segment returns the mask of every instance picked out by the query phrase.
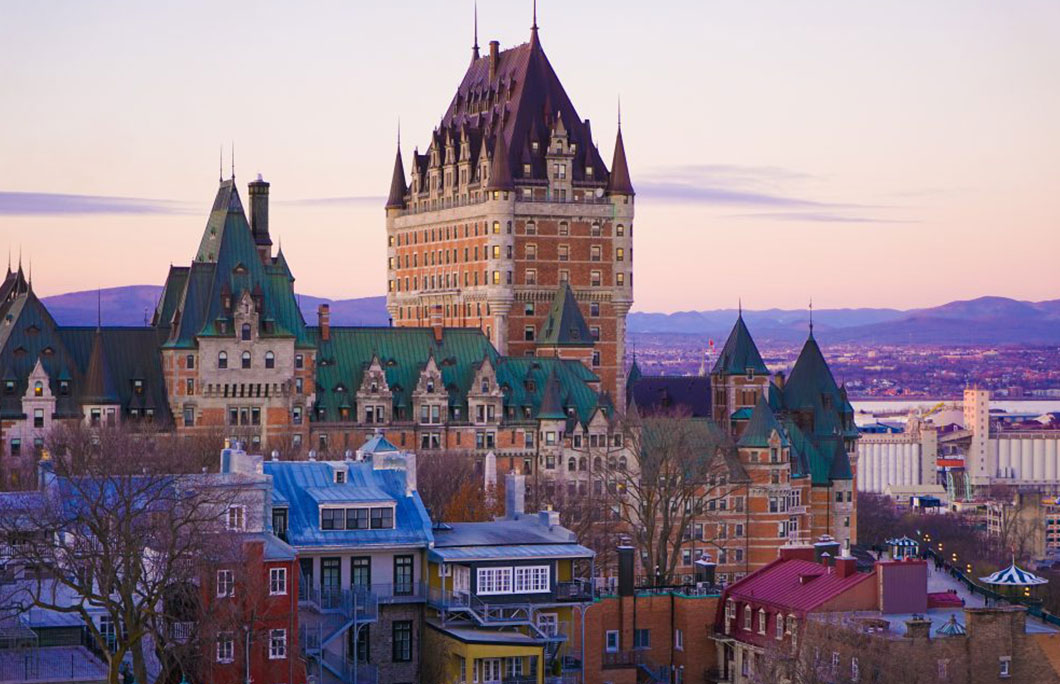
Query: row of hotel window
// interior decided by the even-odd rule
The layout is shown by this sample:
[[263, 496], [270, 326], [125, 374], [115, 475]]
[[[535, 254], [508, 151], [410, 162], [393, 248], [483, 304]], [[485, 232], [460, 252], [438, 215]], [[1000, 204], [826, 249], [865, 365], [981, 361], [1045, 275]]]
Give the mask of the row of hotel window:
[[[448, 249], [422, 252], [423, 267], [460, 263], [458, 248]], [[418, 268], [420, 264], [419, 251], [396, 256], [388, 257], [388, 270], [392, 271], [398, 268]], [[493, 245], [492, 248], [483, 247], [481, 254], [486, 259], [501, 260], [502, 254], [501, 245]], [[480, 247], [465, 247], [463, 251], [463, 262], [480, 261]], [[524, 259], [530, 261], [538, 260], [538, 249], [536, 243], [526, 244], [524, 250]], [[590, 245], [589, 262], [601, 262], [603, 253], [602, 245]], [[560, 262], [570, 261], [571, 251], [569, 245], [563, 244], [558, 246], [557, 257]], [[625, 262], [626, 248], [616, 247], [614, 253], [616, 262]], [[513, 259], [513, 245], [507, 245], [504, 254], [506, 259]], [[632, 260], [632, 248], [630, 248], [630, 257]]]
[[[423, 275], [422, 290], [442, 290], [460, 287], [459, 273]], [[464, 271], [463, 287], [467, 287], [492, 284], [497, 285], [502, 284], [502, 272], [497, 270], [492, 271], [492, 282], [490, 278], [490, 271], [483, 270], [480, 284], [479, 271]], [[413, 291], [421, 289], [419, 275], [404, 277], [404, 289], [400, 278], [388, 280], [388, 288], [389, 292]], [[539, 282], [537, 269], [525, 269], [523, 285], [545, 285], [549, 283]], [[591, 270], [589, 286], [600, 287], [604, 285], [602, 271]], [[620, 287], [627, 286], [627, 275], [624, 271], [614, 272], [614, 285]], [[570, 270], [560, 268], [558, 283], [570, 282]], [[507, 270], [503, 278], [505, 285], [514, 285], [513, 271]], [[628, 275], [628, 285], [633, 286], [633, 275], [631, 271]]]
[[[265, 368], [275, 368], [275, 354], [271, 351], [267, 351], [264, 356]], [[218, 355], [218, 368], [224, 369], [228, 367], [228, 353], [222, 350]], [[196, 357], [192, 354], [185, 355], [185, 368], [188, 370], [194, 370], [196, 365]], [[305, 358], [303, 354], [296, 354], [294, 358], [294, 365], [295, 369], [303, 369], [305, 366]], [[244, 351], [241, 356], [241, 362], [244, 368], [250, 368], [251, 358], [250, 352]], [[250, 330], [249, 324], [244, 324], [243, 327], [242, 339], [249, 340]]]
[[477, 595], [487, 595], [538, 593], [546, 593], [550, 591], [550, 566], [516, 566], [514, 567], [493, 567], [477, 569]]
[[[475, 303], [475, 311], [472, 315], [472, 306], [469, 301], [465, 306], [464, 316], [470, 317], [474, 315], [479, 317], [483, 316], [484, 311], [486, 316], [491, 315], [489, 303], [487, 301], [484, 310], [482, 302]], [[601, 313], [600, 303], [595, 301], [589, 302], [589, 317], [594, 318], [599, 317]], [[427, 318], [430, 314], [427, 306], [417, 306], [414, 313], [416, 318]], [[535, 302], [529, 301], [524, 303], [524, 315], [531, 316], [535, 314]], [[458, 305], [454, 305], [446, 304], [444, 316], [448, 318], [452, 316]], [[409, 309], [408, 314], [409, 319], [413, 318], [413, 314], [412, 307], [406, 307]]]
[[[424, 244], [460, 238], [459, 226], [441, 228], [422, 229], [422, 240]], [[419, 244], [421, 232], [414, 230], [409, 232], [388, 236], [388, 247], [415, 244]], [[484, 235], [491, 234], [486, 224], [476, 222], [472, 224], [463, 224], [463, 238], [470, 238], [473, 225], [474, 236]], [[593, 222], [590, 227], [590, 237], [602, 237], [602, 225], [598, 222]], [[558, 236], [570, 236], [570, 226], [568, 222], [564, 221], [558, 224]], [[528, 221], [525, 226], [525, 235], [538, 235], [536, 222]], [[492, 234], [501, 235], [501, 221], [492, 221]], [[615, 236], [620, 237], [625, 236], [625, 225], [617, 224], [615, 228]], [[512, 222], [508, 220], [506, 228], [506, 234], [513, 234]], [[632, 225], [630, 225], [630, 235], [632, 238]]]

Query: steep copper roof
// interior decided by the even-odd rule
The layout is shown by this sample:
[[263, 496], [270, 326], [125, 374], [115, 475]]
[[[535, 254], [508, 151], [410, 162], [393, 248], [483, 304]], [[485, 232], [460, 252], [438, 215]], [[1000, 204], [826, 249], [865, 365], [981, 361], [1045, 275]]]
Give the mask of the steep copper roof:
[[631, 181], [624, 148], [621, 127], [619, 126], [617, 134], [611, 173], [608, 185], [608, 192], [614, 194], [631, 195], [635, 194]]
[[391, 185], [387, 202], [385, 208], [405, 208], [405, 197], [407, 190], [400, 147], [398, 147], [396, 155]]
[[[535, 31], [528, 43], [498, 52], [495, 67], [491, 69], [491, 56], [487, 54], [471, 62], [432, 140], [441, 155], [448, 140], [460, 142], [466, 134], [472, 155], [478, 155], [484, 146], [491, 156], [498, 154], [497, 137], [505, 144], [501, 148], [506, 155], [509, 178], [521, 177], [522, 164], [530, 164], [536, 176], [544, 177], [543, 157], [548, 145], [550, 133], [558, 118], [562, 119], [570, 141], [578, 146], [577, 158], [585, 161], [573, 167], [573, 181], [593, 180], [602, 181], [607, 178], [607, 169], [592, 140], [589, 122], [580, 118], [541, 46]], [[593, 168], [593, 176], [586, 179], [586, 166]], [[538, 142], [538, 152], [533, 151], [532, 142]]]

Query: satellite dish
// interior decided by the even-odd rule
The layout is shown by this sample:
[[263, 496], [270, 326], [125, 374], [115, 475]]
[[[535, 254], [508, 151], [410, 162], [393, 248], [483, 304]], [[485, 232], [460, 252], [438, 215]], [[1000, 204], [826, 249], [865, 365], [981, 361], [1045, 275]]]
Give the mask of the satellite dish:
[[595, 195], [598, 199], [599, 198], [603, 197], [604, 193], [604, 189], [602, 188], [597, 188], [595, 191]]

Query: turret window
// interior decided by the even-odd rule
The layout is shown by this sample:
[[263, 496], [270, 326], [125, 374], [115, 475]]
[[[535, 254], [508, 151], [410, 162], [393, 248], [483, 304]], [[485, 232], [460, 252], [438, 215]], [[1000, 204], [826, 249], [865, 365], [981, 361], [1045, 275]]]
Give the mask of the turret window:
[[251, 338], [251, 327], [249, 323], [244, 323], [241, 328], [241, 340], [245, 341], [249, 341]]
[[220, 351], [218, 355], [217, 365], [218, 369], [228, 369], [228, 357], [226, 351]]
[[36, 381], [34, 385], [34, 397], [43, 397], [43, 383], [40, 381]]

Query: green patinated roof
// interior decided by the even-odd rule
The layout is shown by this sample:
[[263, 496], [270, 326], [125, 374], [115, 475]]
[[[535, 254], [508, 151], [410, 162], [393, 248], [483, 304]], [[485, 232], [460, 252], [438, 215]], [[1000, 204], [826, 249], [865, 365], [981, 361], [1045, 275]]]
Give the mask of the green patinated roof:
[[854, 424], [852, 408], [836, 383], [812, 333], [804, 345], [796, 362], [783, 388], [783, 400], [785, 408], [792, 411], [813, 412], [812, 435], [815, 439], [833, 438], [837, 435], [856, 437], [858, 433]]
[[829, 485], [830, 459], [825, 458], [813, 443], [806, 436], [792, 420], [785, 420], [783, 424], [791, 443], [791, 459], [793, 466], [793, 475], [802, 476], [810, 475], [812, 485]]
[[558, 289], [548, 314], [542, 326], [537, 343], [541, 346], [592, 346], [594, 341], [568, 282], [563, 282]]
[[354, 407], [364, 374], [374, 357], [378, 358], [393, 396], [394, 407], [403, 407], [407, 420], [412, 418], [412, 394], [429, 359], [433, 357], [442, 375], [442, 382], [449, 394], [449, 407], [459, 407], [467, 420], [467, 395], [482, 361], [488, 358], [495, 370], [498, 385], [503, 389], [506, 417], [514, 419], [538, 419], [550, 375], [555, 375], [561, 412], [559, 419], [568, 418], [567, 408], [573, 408], [578, 419], [587, 422], [598, 404], [598, 395], [589, 384], [600, 380], [580, 362], [556, 358], [500, 357], [479, 328], [445, 328], [440, 343], [435, 342], [433, 330], [428, 328], [340, 327], [331, 326], [328, 342], [320, 339], [319, 328], [308, 327], [309, 335], [317, 344], [317, 405], [312, 420], [339, 421], [342, 406]]
[[[230, 294], [234, 305], [245, 292], [262, 297], [259, 334], [263, 337], [294, 337], [297, 347], [309, 348], [312, 344], [306, 333], [306, 327], [293, 290], [293, 277], [282, 254], [269, 263], [263, 264], [234, 182], [228, 179], [220, 185], [195, 259], [189, 271], [171, 269], [157, 323], [167, 327], [175, 314], [179, 324], [171, 331], [165, 347], [192, 348], [198, 336], [235, 336], [231, 313], [224, 308], [224, 295]], [[221, 332], [218, 322], [226, 322], [225, 332]], [[169, 295], [171, 289], [181, 295]]]
[[190, 269], [187, 267], [171, 266], [163, 290], [162, 294], [156, 307], [153, 324], [161, 328], [169, 328], [171, 324], [173, 315], [179, 304], [186, 286]]
[[750, 447], [765, 448], [770, 446], [769, 441], [774, 431], [780, 436], [781, 446], [790, 446], [789, 440], [773, 412], [769, 407], [764, 397], [762, 397], [751, 413], [749, 421], [737, 444], [738, 447]]
[[728, 337], [722, 350], [713, 368], [712, 372], [716, 374], [729, 375], [742, 375], [751, 370], [756, 374], [765, 375], [769, 372], [740, 314]]
[[751, 408], [747, 407], [743, 407], [733, 412], [729, 417], [733, 420], [749, 420], [753, 412]]
[[567, 416], [563, 406], [563, 399], [559, 382], [554, 369], [549, 374], [545, 387], [544, 394], [538, 410], [536, 418], [552, 420], [559, 419], [563, 421]]
[[832, 480], [848, 480], [853, 479], [853, 474], [847, 451], [843, 440], [835, 440], [834, 445], [834, 451], [828, 477]]

